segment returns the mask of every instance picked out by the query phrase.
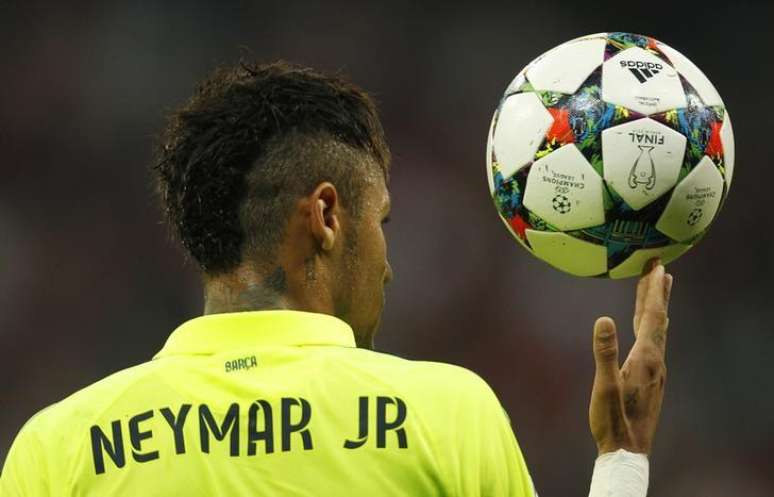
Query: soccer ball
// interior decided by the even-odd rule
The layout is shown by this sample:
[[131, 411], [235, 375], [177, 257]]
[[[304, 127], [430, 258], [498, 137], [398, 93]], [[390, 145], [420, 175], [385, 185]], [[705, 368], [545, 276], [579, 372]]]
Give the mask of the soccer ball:
[[649, 258], [658, 257], [666, 264], [681, 255], [703, 238], [726, 196], [733, 176], [734, 142], [730, 118], [721, 98], [709, 80], [692, 62], [674, 49], [650, 37], [627, 33], [602, 33], [575, 39], [546, 52], [523, 69], [507, 88], [492, 119], [487, 146], [487, 168], [489, 187], [499, 215], [513, 236], [533, 254], [557, 268], [574, 275], [620, 278], [638, 275]]

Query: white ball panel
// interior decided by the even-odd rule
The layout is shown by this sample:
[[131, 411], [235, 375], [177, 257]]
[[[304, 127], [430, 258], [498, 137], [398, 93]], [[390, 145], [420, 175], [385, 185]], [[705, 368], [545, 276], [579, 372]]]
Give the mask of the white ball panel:
[[582, 36], [569, 41], [571, 42], [590, 39], [599, 38], [605, 39], [606, 43], [608, 34], [607, 32], [603, 32], [601, 33], [595, 33], [587, 35]]
[[568, 94], [574, 93], [580, 86], [603, 61], [606, 39], [602, 38], [591, 38], [566, 43], [558, 47], [547, 56], [542, 58], [529, 67], [526, 72], [527, 78], [536, 90], [558, 92]]
[[508, 178], [520, 169], [532, 161], [547, 132], [553, 123], [553, 119], [550, 113], [546, 110], [538, 96], [534, 93], [522, 93], [508, 97], [501, 106], [493, 137], [493, 145], [498, 164], [503, 174], [504, 178]]
[[641, 114], [648, 115], [687, 106], [683, 88], [676, 70], [668, 64], [654, 55], [639, 47], [632, 47], [618, 53], [603, 64], [602, 79], [602, 97], [604, 101], [625, 107]]
[[602, 188], [602, 179], [588, 162], [574, 144], [568, 144], [535, 162], [529, 171], [523, 204], [530, 210], [558, 229], [564, 231], [585, 228], [602, 224], [605, 222]]
[[659, 42], [657, 46], [669, 59], [674, 67], [694, 88], [704, 103], [709, 106], [723, 105], [722, 99], [710, 81], [696, 65], [678, 51], [667, 45]]
[[663, 264], [667, 264], [679, 257], [692, 247], [691, 245], [679, 244], [674, 244], [663, 247], [647, 249], [641, 249], [634, 252], [625, 260], [617, 266], [609, 271], [610, 278], [617, 279], [625, 278], [640, 275], [647, 262], [655, 257], [659, 257]]
[[525, 75], [526, 68], [517, 74], [517, 75], [509, 84], [505, 91], [505, 95], [513, 93], [519, 90], [523, 84], [527, 82]]
[[725, 180], [728, 188], [730, 188], [734, 170], [735, 152], [735, 147], [732, 124], [728, 111], [726, 110], [722, 127], [721, 126], [720, 136], [723, 149], [725, 172]]
[[603, 130], [602, 135], [602, 150], [604, 165], [604, 177], [608, 184], [635, 210], [639, 210], [649, 204], [674, 187], [679, 174], [685, 151], [686, 140], [685, 136], [660, 123], [648, 118], [644, 118]]
[[492, 158], [493, 136], [493, 131], [497, 116], [497, 112], [495, 112], [491, 121], [487, 140], [486, 151], [486, 160], [485, 160], [487, 176], [490, 194], [494, 194], [495, 187], [493, 175], [492, 170]]
[[527, 229], [526, 235], [535, 255], [556, 268], [576, 276], [595, 276], [605, 273], [607, 269], [607, 251], [604, 246], [587, 242], [563, 233], [555, 232], [545, 232]]
[[722, 195], [723, 187], [723, 179], [718, 169], [709, 157], [704, 156], [697, 166], [677, 185], [664, 211], [656, 224], [657, 229], [676, 241], [683, 242], [688, 240], [702, 232], [711, 222], [718, 209]]

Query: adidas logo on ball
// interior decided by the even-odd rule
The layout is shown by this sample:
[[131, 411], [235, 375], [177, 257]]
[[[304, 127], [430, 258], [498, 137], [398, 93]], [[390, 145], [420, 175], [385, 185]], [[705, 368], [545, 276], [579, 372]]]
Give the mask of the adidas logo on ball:
[[640, 83], [644, 83], [653, 77], [661, 71], [663, 67], [660, 63], [626, 60], [620, 61], [621, 67], [626, 68], [635, 76]]

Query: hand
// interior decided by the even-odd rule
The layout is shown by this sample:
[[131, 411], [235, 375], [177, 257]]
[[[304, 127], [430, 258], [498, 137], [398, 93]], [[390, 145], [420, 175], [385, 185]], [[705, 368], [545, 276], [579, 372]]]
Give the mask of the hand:
[[600, 455], [604, 453], [624, 449], [631, 452], [649, 454], [661, 409], [666, 373], [664, 358], [668, 323], [668, 307], [673, 280], [657, 259], [646, 265], [646, 270], [638, 283], [634, 319], [635, 342], [623, 366], [619, 368], [618, 345], [615, 322], [609, 317], [599, 317], [594, 326], [593, 348], [596, 368], [589, 410], [590, 427]]

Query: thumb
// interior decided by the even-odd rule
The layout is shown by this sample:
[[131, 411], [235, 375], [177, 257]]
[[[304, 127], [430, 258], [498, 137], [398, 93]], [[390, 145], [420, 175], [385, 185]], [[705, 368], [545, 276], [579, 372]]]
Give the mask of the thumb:
[[616, 382], [619, 374], [618, 351], [618, 346], [616, 326], [614, 321], [608, 317], [601, 317], [594, 323], [593, 342], [593, 349], [596, 366], [596, 375], [598, 380], [604, 380]]

